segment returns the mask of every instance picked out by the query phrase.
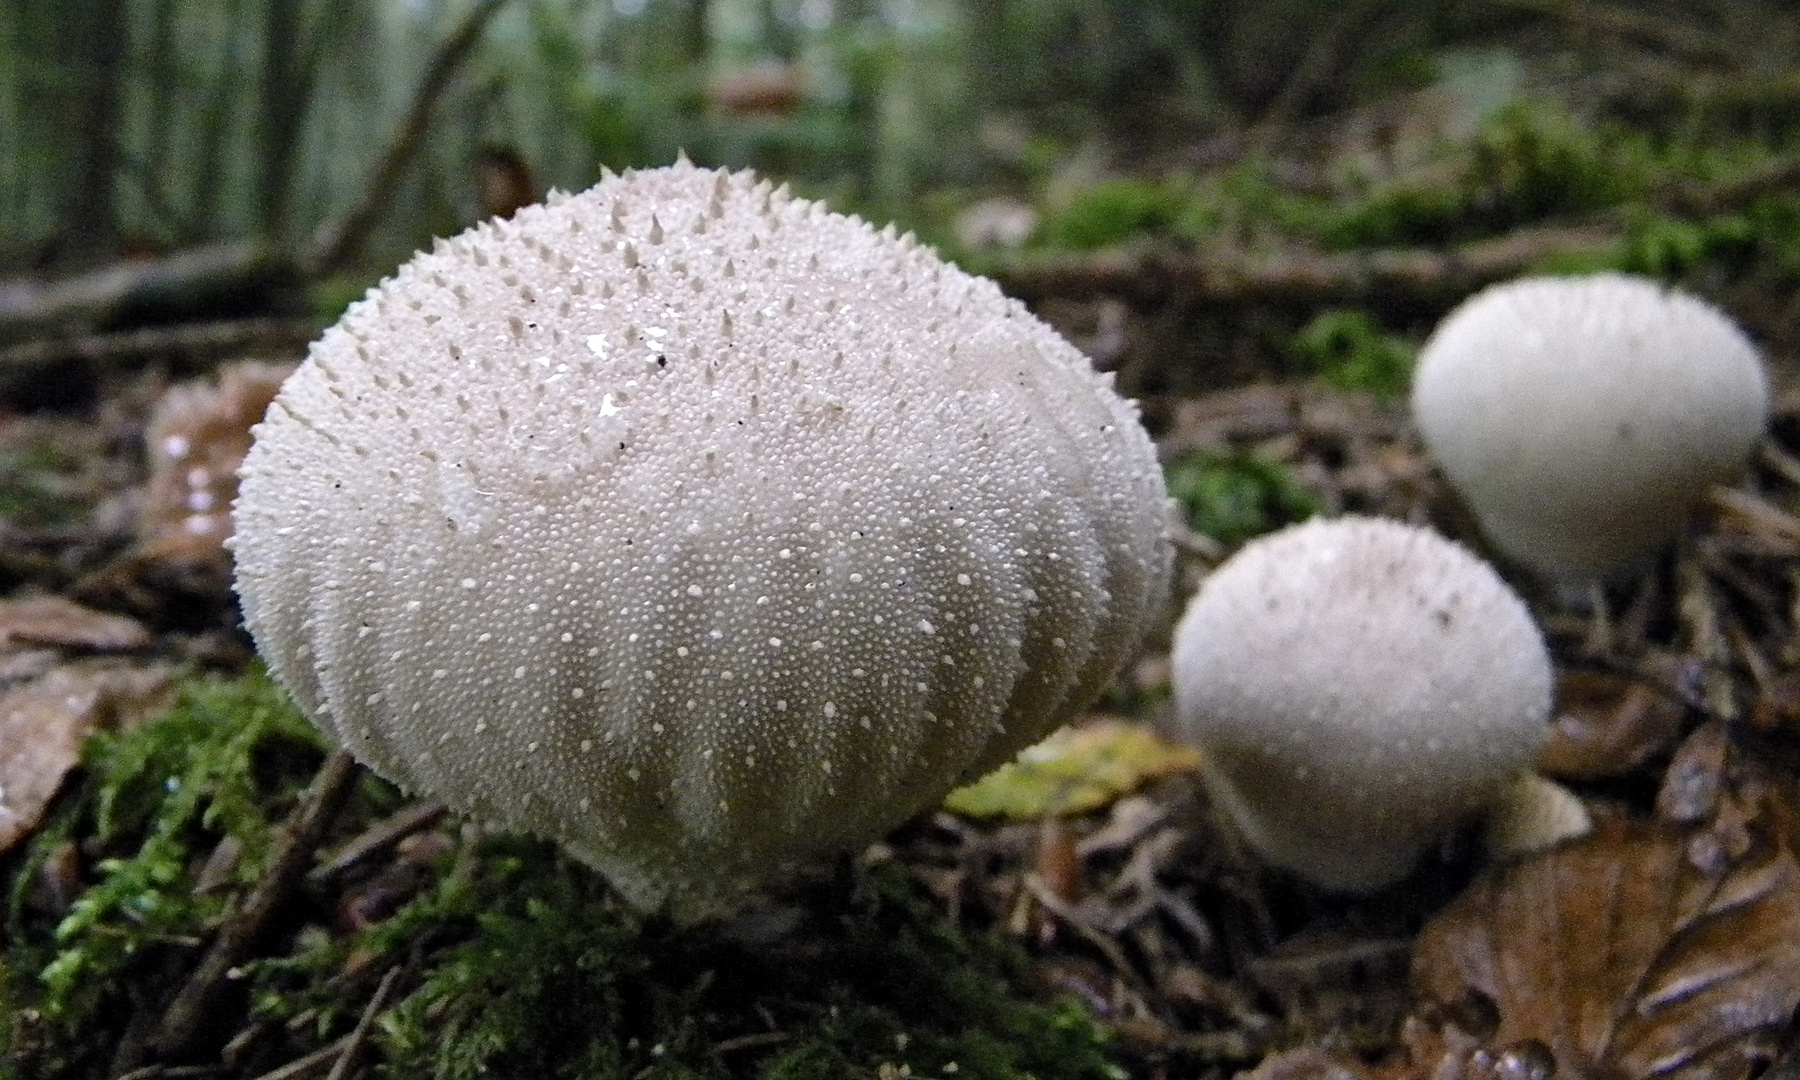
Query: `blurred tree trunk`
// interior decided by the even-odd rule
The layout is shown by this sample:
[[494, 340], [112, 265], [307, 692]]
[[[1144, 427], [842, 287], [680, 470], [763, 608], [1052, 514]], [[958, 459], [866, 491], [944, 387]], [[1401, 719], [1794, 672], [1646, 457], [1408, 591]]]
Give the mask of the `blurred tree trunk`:
[[[180, 74], [174, 32], [177, 0], [154, 0], [149, 38], [144, 59], [147, 80], [144, 110], [149, 128], [145, 148], [138, 172], [144, 203], [165, 234], [179, 233], [183, 224], [173, 211], [164, 179], [166, 170], [171, 167], [173, 146], [179, 135], [177, 125], [171, 122], [180, 92]], [[177, 235], [169, 238], [183, 241], [186, 237]]]
[[282, 238], [289, 227], [296, 167], [296, 152], [311, 93], [312, 73], [316, 68], [303, 40], [305, 6], [302, 0], [265, 0], [258, 133], [258, 191], [260, 231], [272, 238]]
[[81, 133], [72, 195], [61, 227], [69, 258], [90, 259], [114, 250], [119, 231], [115, 182], [120, 161], [121, 93], [126, 39], [125, 0], [74, 0], [64, 4], [55, 17], [68, 45], [68, 59], [78, 78], [65, 107], [71, 125], [69, 130]]
[[[198, 237], [209, 239], [221, 238], [228, 200], [217, 196], [216, 190], [222, 183], [230, 154], [235, 104], [241, 100], [241, 75], [229, 38], [229, 30], [225, 41], [220, 41], [215, 51], [216, 65], [209, 74], [210, 82], [205, 89], [207, 97], [201, 111], [198, 135], [198, 150], [190, 166], [198, 180], [198, 197], [191, 203], [194, 213], [192, 232]], [[225, 28], [240, 26], [244, 13], [244, 0], [224, 0], [219, 16]]]

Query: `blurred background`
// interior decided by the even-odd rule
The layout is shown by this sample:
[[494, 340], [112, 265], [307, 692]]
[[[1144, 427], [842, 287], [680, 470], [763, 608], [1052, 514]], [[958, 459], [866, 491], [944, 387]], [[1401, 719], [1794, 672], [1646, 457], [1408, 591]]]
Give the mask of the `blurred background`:
[[[300, 340], [419, 246], [562, 188], [579, 191], [610, 169], [666, 163], [683, 151], [702, 165], [753, 166], [841, 209], [900, 223], [1033, 303], [1138, 392], [1217, 386], [1270, 367], [1292, 375], [1345, 355], [1392, 382], [1415, 339], [1448, 304], [1484, 280], [1528, 270], [1623, 268], [1681, 280], [1732, 305], [1767, 340], [1792, 338], [1799, 273], [1800, 14], [1777, 0], [1432, 0], [59, 0], [0, 0], [0, 347], [57, 335], [253, 315], [309, 319]], [[1351, 252], [1440, 252], [1487, 241], [1452, 268], [1377, 261], [1372, 270], [1329, 261]], [[1138, 345], [1177, 333], [1186, 346], [1149, 360]]]

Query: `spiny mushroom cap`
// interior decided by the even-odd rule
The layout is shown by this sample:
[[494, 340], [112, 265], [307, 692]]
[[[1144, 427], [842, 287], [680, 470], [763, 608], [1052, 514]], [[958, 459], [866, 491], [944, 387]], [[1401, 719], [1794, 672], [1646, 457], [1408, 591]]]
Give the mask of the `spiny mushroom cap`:
[[1670, 537], [1709, 485], [1735, 479], [1766, 422], [1770, 395], [1759, 352], [1729, 318], [1708, 303], [1645, 279], [1609, 274], [1583, 278], [1533, 278], [1491, 287], [1464, 302], [1439, 325], [1422, 353], [1414, 381], [1412, 411], [1428, 448], [1498, 549], [1574, 593], [1613, 572], [1628, 569]]
[[1544, 734], [1552, 688], [1546, 648], [1524, 605], [1487, 564], [1431, 531], [1388, 520], [1353, 517], [1310, 521], [1252, 541], [1208, 577], [1176, 629], [1173, 654], [1178, 730], [1201, 749], [1209, 789], [1263, 857], [1327, 888], [1349, 891], [1375, 890], [1404, 876], [1424, 849], [1457, 819], [1487, 802], [1531, 759]]
[[476, 229], [411, 260], [324, 334], [256, 431], [237, 507], [238, 584], [247, 623], [276, 676], [321, 727], [382, 774], [497, 823], [556, 836], [643, 906], [670, 900], [696, 912], [791, 859], [864, 843], [1019, 751], [1088, 703], [1127, 657], [1167, 588], [1161, 473], [1134, 411], [1075, 349], [991, 284], [946, 264], [921, 245], [738, 175], [681, 165], [621, 176]]

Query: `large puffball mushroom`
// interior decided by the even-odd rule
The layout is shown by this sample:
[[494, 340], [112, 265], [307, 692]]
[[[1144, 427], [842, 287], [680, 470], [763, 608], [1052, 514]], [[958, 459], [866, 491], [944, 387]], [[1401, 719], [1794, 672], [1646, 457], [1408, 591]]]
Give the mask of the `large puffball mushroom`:
[[238, 585], [247, 623], [274, 674], [318, 725], [381, 774], [496, 824], [554, 836], [638, 903], [699, 915], [793, 859], [862, 844], [1009, 758], [1087, 705], [1132, 651], [1167, 589], [1166, 500], [1155, 456], [1134, 410], [1078, 352], [989, 281], [960, 272], [917, 243], [737, 174], [682, 165], [620, 176], [468, 232], [407, 263], [322, 336], [257, 428], [237, 506]]
[[1437, 327], [1421, 354], [1412, 391], [1412, 412], [1429, 451], [1478, 518], [1496, 550], [1545, 576], [1568, 596], [1583, 596], [1591, 583], [1634, 568], [1673, 534], [1710, 485], [1735, 479], [1766, 422], [1770, 394], [1759, 352], [1728, 317], [1704, 301], [1645, 279], [1605, 273], [1590, 277], [1524, 279], [1488, 288], [1464, 302]]
[[1206, 579], [1176, 629], [1172, 656], [1178, 733], [1200, 748], [1206, 787], [1261, 856], [1329, 890], [1370, 891], [1399, 880], [1455, 821], [1493, 800], [1531, 760], [1546, 731], [1553, 676], [1545, 646], [1523, 603], [1485, 562], [1429, 530], [1383, 519], [1349, 517], [1295, 525], [1250, 542]]

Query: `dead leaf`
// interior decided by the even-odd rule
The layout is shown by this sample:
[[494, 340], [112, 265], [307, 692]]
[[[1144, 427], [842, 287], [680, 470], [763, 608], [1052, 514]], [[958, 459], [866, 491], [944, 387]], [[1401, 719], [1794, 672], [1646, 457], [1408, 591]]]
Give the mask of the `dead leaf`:
[[251, 443], [250, 427], [259, 422], [293, 365], [245, 361], [224, 368], [217, 381], [193, 381], [172, 386], [155, 406], [145, 435], [152, 473], [137, 528], [145, 561], [187, 565], [225, 561], [223, 543], [231, 533], [230, 509], [237, 492], [237, 472]]
[[1694, 831], [1659, 822], [1612, 822], [1587, 837], [1523, 863], [1491, 870], [1429, 924], [1420, 936], [1412, 970], [1415, 989], [1424, 998], [1448, 1005], [1472, 990], [1492, 1001], [1500, 1017], [1491, 1046], [1542, 1044], [1554, 1056], [1561, 1076], [1738, 1080], [1767, 1056], [1769, 1041], [1800, 1005], [1800, 866], [1785, 846], [1761, 843], [1754, 857], [1715, 874], [1696, 867], [1687, 854]]
[[86, 738], [96, 729], [118, 727], [167, 707], [170, 677], [166, 668], [132, 667], [112, 662], [81, 662], [64, 665], [39, 678], [0, 694], [0, 854], [4, 854], [34, 829], [70, 771], [76, 767]]
[[1140, 724], [1102, 718], [1078, 727], [1062, 728], [1042, 742], [1023, 751], [1018, 758], [975, 783], [949, 793], [945, 808], [968, 817], [1005, 817], [1019, 822], [1053, 814], [1078, 814], [1101, 807], [1156, 778], [1198, 768], [1198, 755], [1193, 749], [1161, 739]]
[[1657, 814], [1666, 820], [1684, 824], [1692, 824], [1710, 819], [1718, 810], [1728, 782], [1727, 768], [1731, 758], [1729, 740], [1724, 724], [1714, 721], [1699, 728], [1682, 744], [1665, 771], [1656, 802]]
[[[1538, 767], [1545, 774], [1562, 779], [1589, 780], [1629, 775], [1654, 755], [1666, 749], [1678, 735], [1688, 708], [1657, 680], [1636, 675], [1589, 669], [1570, 669], [1558, 676], [1556, 697], [1560, 707], [1549, 736], [1538, 758]], [[1674, 674], [1671, 662], [1652, 664], [1653, 675]]]
[[100, 612], [57, 596], [45, 595], [0, 602], [0, 653], [40, 646], [110, 652], [140, 649], [149, 644], [152, 636], [140, 623], [127, 617]]

